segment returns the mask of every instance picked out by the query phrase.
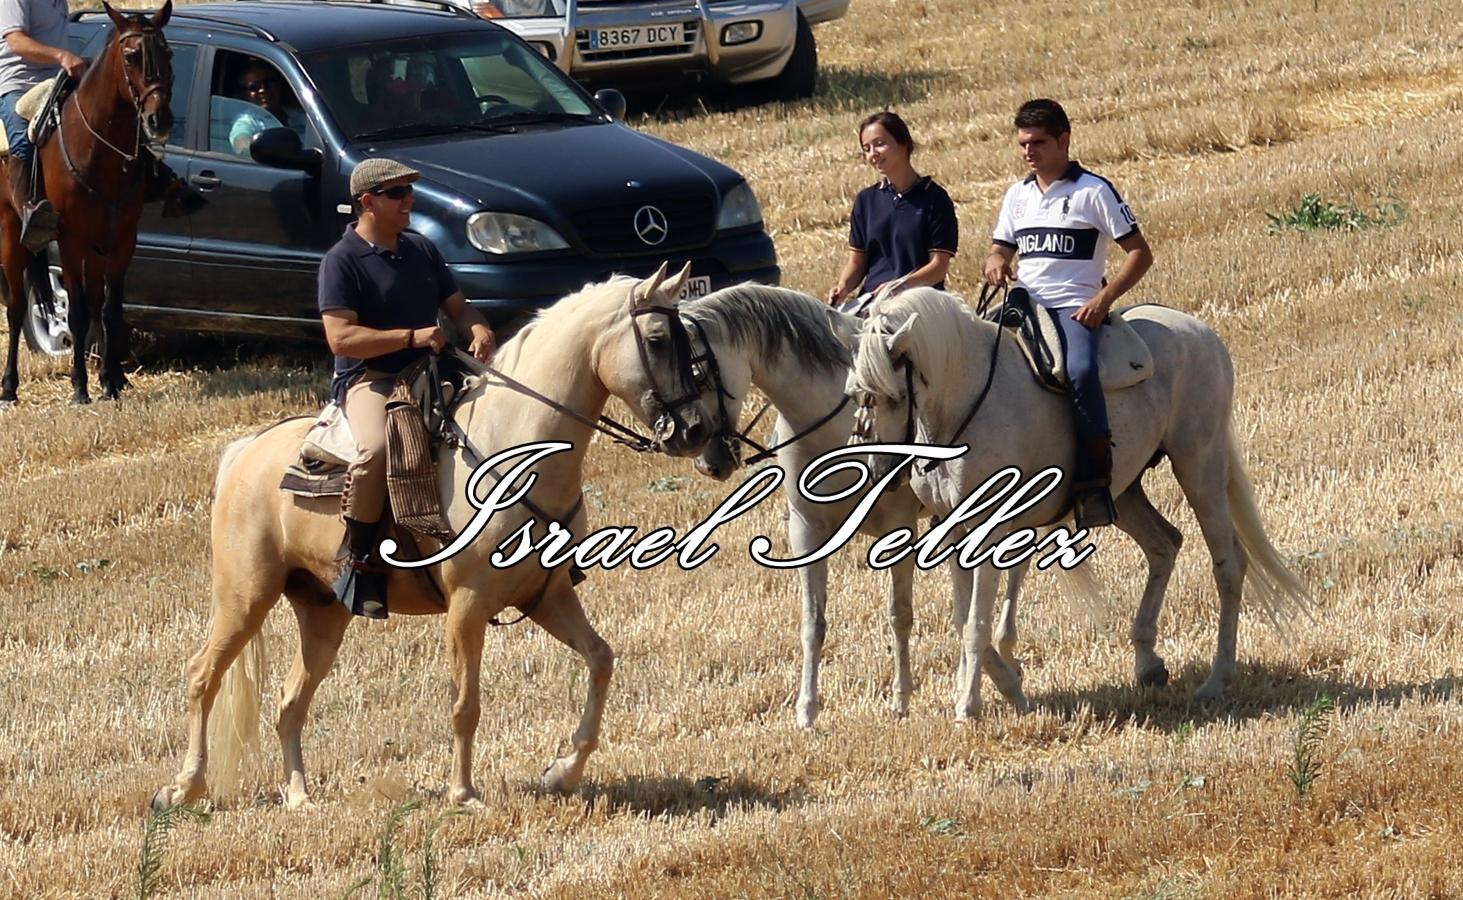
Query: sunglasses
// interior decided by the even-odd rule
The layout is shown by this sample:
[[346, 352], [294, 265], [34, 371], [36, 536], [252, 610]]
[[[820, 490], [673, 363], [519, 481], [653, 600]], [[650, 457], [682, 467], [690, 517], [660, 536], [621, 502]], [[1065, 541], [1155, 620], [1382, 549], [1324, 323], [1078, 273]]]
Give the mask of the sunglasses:
[[387, 188], [376, 188], [368, 190], [367, 193], [377, 196], [384, 196], [389, 199], [398, 201], [412, 195], [414, 190], [412, 184], [405, 184]]
[[250, 92], [258, 91], [268, 87], [280, 87], [283, 83], [281, 79], [277, 77], [270, 77], [262, 79], [258, 79], [245, 82], [242, 85], [243, 89]]

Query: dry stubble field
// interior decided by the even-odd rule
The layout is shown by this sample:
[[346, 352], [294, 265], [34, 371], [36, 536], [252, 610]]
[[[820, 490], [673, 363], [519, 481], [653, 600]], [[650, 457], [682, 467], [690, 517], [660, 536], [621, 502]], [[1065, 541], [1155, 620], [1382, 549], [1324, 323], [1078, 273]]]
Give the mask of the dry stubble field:
[[[916, 698], [907, 720], [890, 717], [882, 580], [858, 568], [864, 540], [834, 563], [823, 715], [810, 733], [793, 726], [798, 606], [795, 578], [754, 568], [740, 550], [752, 533], [781, 534], [780, 510], [769, 504], [725, 530], [722, 556], [697, 572], [596, 573], [582, 594], [591, 617], [619, 654], [603, 745], [575, 797], [544, 797], [532, 785], [575, 724], [584, 682], [578, 658], [526, 625], [489, 634], [476, 770], [486, 809], [442, 823], [434, 838], [440, 896], [875, 896], [892, 895], [1165, 896], [1463, 895], [1463, 790], [1457, 606], [1463, 591], [1463, 479], [1457, 459], [1463, 408], [1463, 200], [1457, 190], [1463, 159], [1463, 36], [1454, 2], [1090, 4], [855, 1], [847, 19], [818, 31], [826, 82], [814, 102], [641, 124], [740, 167], [760, 194], [791, 286], [821, 294], [837, 270], [851, 195], [871, 179], [855, 154], [854, 123], [886, 103], [908, 116], [923, 146], [916, 163], [950, 187], [966, 233], [953, 287], [971, 292], [999, 193], [1019, 171], [1005, 125], [1017, 102], [1035, 94], [1062, 98], [1076, 119], [1075, 156], [1117, 181], [1138, 214], [1159, 258], [1139, 293], [1201, 315], [1229, 341], [1239, 370], [1238, 423], [1273, 539], [1314, 588], [1317, 619], [1284, 638], [1251, 616], [1241, 625], [1241, 668], [1229, 699], [1209, 708], [1188, 701], [1212, 653], [1216, 607], [1208, 560], [1165, 466], [1149, 476], [1150, 496], [1191, 537], [1168, 595], [1158, 646], [1177, 676], [1165, 690], [1138, 691], [1123, 634], [1143, 581], [1139, 555], [1128, 541], [1104, 533], [1095, 565], [1111, 587], [1116, 621], [1104, 632], [1073, 614], [1045, 575], [1030, 582], [1020, 649], [1037, 713], [1020, 719], [990, 691], [984, 719], [956, 725], [948, 701], [954, 654], [943, 573], [919, 578], [916, 603]], [[124, 403], [71, 410], [62, 366], [32, 357], [23, 362], [25, 402], [0, 419], [0, 894], [16, 897], [132, 894], [146, 798], [176, 770], [184, 736], [181, 665], [202, 638], [208, 607], [207, 521], [213, 464], [225, 440], [318, 403], [326, 370], [293, 359], [143, 368]], [[354, 627], [305, 735], [318, 809], [292, 815], [277, 805], [278, 748], [268, 739], [237, 790], [217, 797], [211, 822], [176, 828], [165, 851], [159, 888], [189, 897], [333, 897], [375, 871], [382, 826], [403, 799], [424, 799], [397, 834], [412, 896], [425, 829], [445, 810], [449, 689], [438, 620], [401, 619]], [[596, 445], [588, 473], [593, 522], [687, 525], [725, 493], [681, 464]], [[1303, 191], [1364, 208], [1394, 203], [1401, 223], [1359, 232], [1267, 232], [1265, 212], [1292, 208]], [[1317, 747], [1321, 773], [1303, 798], [1288, 777], [1300, 709], [1321, 694], [1336, 700]], [[273, 686], [293, 653], [294, 618], [282, 607], [269, 619]]]

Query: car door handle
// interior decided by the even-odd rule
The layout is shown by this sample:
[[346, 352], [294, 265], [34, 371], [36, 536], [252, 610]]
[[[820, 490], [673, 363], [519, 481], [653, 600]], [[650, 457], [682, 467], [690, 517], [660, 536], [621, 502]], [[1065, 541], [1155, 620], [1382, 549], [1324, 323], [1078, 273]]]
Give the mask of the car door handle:
[[222, 179], [213, 174], [209, 169], [204, 171], [191, 175], [189, 180], [194, 185], [202, 189], [209, 189], [217, 187], [222, 184]]

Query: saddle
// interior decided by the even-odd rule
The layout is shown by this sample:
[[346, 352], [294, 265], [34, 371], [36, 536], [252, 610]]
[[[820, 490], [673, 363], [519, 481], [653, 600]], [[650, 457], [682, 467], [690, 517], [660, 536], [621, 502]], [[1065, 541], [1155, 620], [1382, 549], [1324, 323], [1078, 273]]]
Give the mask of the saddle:
[[[1053, 316], [1065, 314], [1059, 310], [1054, 312], [1033, 302], [1029, 294], [1021, 290], [1011, 290], [1004, 305], [987, 314], [989, 319], [1015, 331], [1017, 342], [1038, 384], [1050, 391], [1067, 394], [1072, 390], [1066, 371], [1059, 324]], [[1143, 340], [1118, 311], [1112, 311], [1103, 325], [1099, 345], [1099, 376], [1105, 392], [1115, 392], [1138, 384], [1153, 376], [1153, 362], [1151, 353]]]
[[[29, 122], [27, 133], [32, 143], [39, 147], [59, 123], [59, 114], [61, 102], [75, 84], [63, 71], [52, 79], [33, 86], [17, 101], [17, 114]], [[0, 152], [9, 153], [8, 136], [0, 128]]]
[[[388, 517], [415, 534], [439, 540], [449, 540], [453, 533], [443, 515], [436, 474], [436, 451], [443, 441], [454, 398], [460, 393], [463, 371], [452, 365], [445, 374], [431, 357], [401, 373], [387, 404], [387, 475]], [[302, 441], [299, 459], [286, 470], [279, 489], [303, 497], [344, 496], [347, 484], [347, 468], [358, 459], [358, 449], [342, 407], [334, 401], [327, 403]]]

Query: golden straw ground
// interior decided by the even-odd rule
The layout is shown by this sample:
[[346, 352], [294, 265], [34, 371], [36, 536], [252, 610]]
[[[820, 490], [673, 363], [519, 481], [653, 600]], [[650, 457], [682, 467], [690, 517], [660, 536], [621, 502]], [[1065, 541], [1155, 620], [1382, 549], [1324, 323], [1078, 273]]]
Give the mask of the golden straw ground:
[[[1463, 200], [1454, 188], [1463, 160], [1463, 43], [1454, 2], [1407, 4], [1098, 5], [854, 1], [848, 18], [817, 31], [825, 88], [812, 102], [637, 124], [734, 164], [758, 190], [790, 286], [821, 294], [841, 263], [849, 201], [871, 178], [857, 157], [853, 129], [865, 113], [892, 102], [923, 144], [915, 164], [950, 187], [964, 232], [951, 286], [971, 293], [997, 199], [1019, 170], [1006, 130], [1014, 105], [1034, 93], [1061, 98], [1077, 121], [1074, 155], [1122, 185], [1159, 257], [1139, 293], [1199, 315], [1223, 335], [1237, 362], [1237, 425], [1269, 532], [1314, 589], [1318, 621], [1283, 639], [1247, 614], [1233, 696], [1211, 710], [1189, 705], [1213, 645], [1214, 593], [1207, 555], [1166, 471], [1151, 479], [1154, 503], [1189, 536], [1165, 604], [1160, 649], [1177, 677], [1164, 691], [1137, 692], [1121, 624], [1106, 637], [1072, 616], [1047, 576], [1029, 579], [1019, 649], [1036, 715], [1019, 719], [995, 701], [969, 726], [950, 721], [947, 692], [953, 656], [944, 573], [916, 580], [913, 700], [907, 721], [890, 719], [883, 579], [858, 567], [865, 539], [836, 559], [822, 687], [826, 710], [811, 734], [795, 728], [798, 599], [795, 578], [754, 568], [743, 553], [751, 534], [783, 535], [779, 509], [769, 503], [725, 530], [719, 558], [696, 572], [596, 573], [583, 590], [588, 615], [619, 655], [600, 748], [576, 797], [557, 800], [532, 789], [546, 755], [560, 750], [584, 687], [579, 659], [539, 632], [513, 628], [489, 634], [475, 773], [486, 809], [444, 823], [434, 837], [444, 896], [880, 896], [897, 893], [1168, 897], [1463, 894], [1463, 780], [1456, 675], [1463, 653], [1457, 601], [1463, 596]], [[0, 896], [101, 896], [132, 894], [145, 799], [175, 769], [185, 731], [181, 668], [206, 629], [208, 502], [217, 450], [231, 438], [317, 403], [326, 373], [294, 356], [215, 369], [148, 367], [121, 404], [71, 410], [61, 365], [24, 358], [25, 399], [0, 424]], [[438, 620], [353, 627], [304, 734], [318, 810], [292, 815], [277, 805], [280, 762], [271, 739], [208, 825], [180, 825], [164, 857], [161, 886], [188, 897], [336, 896], [374, 869], [382, 826], [401, 798], [426, 797], [396, 838], [414, 877], [425, 828], [447, 805], [450, 685]], [[688, 525], [730, 489], [697, 478], [686, 463], [637, 457], [597, 442], [587, 459], [591, 524]], [[1399, 203], [1401, 224], [1357, 232], [1267, 232], [1265, 213], [1292, 209], [1304, 191], [1363, 208]], [[1287, 776], [1301, 707], [1322, 692], [1337, 699], [1314, 788], [1300, 799]], [[1123, 617], [1141, 592], [1141, 557], [1125, 540], [1097, 554]], [[283, 675], [292, 626], [283, 608], [272, 617], [271, 695]]]

